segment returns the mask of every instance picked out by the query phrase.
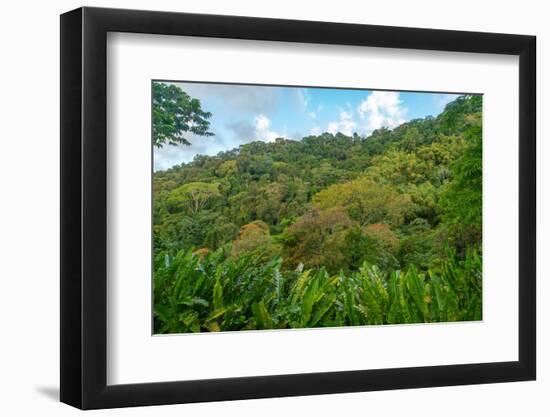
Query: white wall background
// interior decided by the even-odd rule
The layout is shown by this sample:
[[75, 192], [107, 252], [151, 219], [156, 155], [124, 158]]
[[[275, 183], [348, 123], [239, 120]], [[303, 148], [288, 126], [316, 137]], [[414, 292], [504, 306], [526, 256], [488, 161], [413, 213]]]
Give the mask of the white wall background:
[[[3, 5], [0, 20], [0, 78], [2, 85], [0, 92], [0, 184], [3, 196], [0, 206], [0, 332], [0, 414], [8, 416], [41, 414], [61, 416], [76, 415], [78, 411], [58, 402], [59, 292], [59, 14], [82, 5], [78, 1], [60, 0], [56, 2], [12, 1]], [[371, 3], [348, 0], [333, 2], [282, 0], [267, 2], [248, 0], [204, 0], [192, 3], [173, 0], [146, 1], [142, 0], [102, 1], [87, 0], [86, 5], [206, 13], [243, 15], [449, 29], [533, 34], [538, 36], [538, 182], [539, 237], [538, 244], [538, 322], [539, 376], [536, 382], [290, 398], [98, 411], [93, 415], [164, 416], [185, 414], [194, 416], [319, 415], [400, 415], [417, 416], [513, 415], [545, 416], [550, 412], [550, 363], [547, 356], [550, 343], [550, 303], [543, 302], [550, 294], [548, 278], [550, 267], [545, 256], [550, 249], [550, 221], [543, 213], [550, 210], [550, 191], [545, 186], [550, 180], [550, 164], [542, 165], [550, 156], [550, 146], [542, 139], [550, 134], [550, 122], [543, 120], [550, 98], [550, 85], [542, 73], [549, 73], [550, 34], [544, 2], [535, 0], [481, 2], [474, 0], [455, 2], [397, 0]]]

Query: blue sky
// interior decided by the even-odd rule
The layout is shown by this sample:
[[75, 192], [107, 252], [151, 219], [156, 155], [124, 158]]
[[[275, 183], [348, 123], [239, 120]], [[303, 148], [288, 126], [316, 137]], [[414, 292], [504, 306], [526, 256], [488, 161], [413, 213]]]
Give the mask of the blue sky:
[[368, 136], [373, 130], [383, 127], [393, 128], [409, 120], [439, 114], [448, 102], [456, 98], [456, 94], [440, 93], [427, 93], [326, 88], [281, 87], [198, 83], [173, 83], [181, 88], [192, 97], [200, 100], [203, 109], [212, 113], [210, 130], [215, 135], [210, 137], [186, 136], [192, 146], [177, 146], [165, 145], [162, 149], [154, 149], [154, 170], [166, 169], [183, 162], [189, 162], [198, 154], [215, 155], [219, 152], [235, 148], [242, 144], [257, 140], [268, 142], [273, 141], [278, 137], [297, 140], [312, 134], [316, 135], [326, 132], [351, 135], [355, 132], [362, 136]]

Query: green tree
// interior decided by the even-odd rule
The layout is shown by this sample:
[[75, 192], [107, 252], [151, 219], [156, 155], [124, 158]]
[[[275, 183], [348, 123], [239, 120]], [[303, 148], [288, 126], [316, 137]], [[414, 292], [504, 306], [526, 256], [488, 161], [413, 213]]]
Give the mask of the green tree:
[[271, 250], [271, 241], [269, 227], [267, 224], [261, 221], [255, 221], [241, 227], [237, 236], [232, 245], [232, 256], [236, 256], [249, 253], [264, 254], [269, 254]]
[[386, 221], [395, 226], [402, 224], [406, 215], [412, 211], [413, 205], [409, 195], [400, 193], [390, 186], [380, 184], [367, 177], [364, 177], [359, 179], [340, 184], [333, 185], [321, 191], [315, 195], [313, 199], [315, 206], [324, 209], [331, 207], [342, 207], [346, 209], [350, 217], [355, 220], [364, 225]]
[[[153, 186], [153, 213], [155, 248], [159, 250], [194, 250], [198, 248], [221, 249], [226, 256], [231, 254], [231, 247], [241, 227], [259, 220], [268, 224], [272, 248], [277, 252], [280, 244], [284, 246], [283, 269], [294, 269], [301, 262], [314, 268], [322, 267], [357, 271], [363, 259], [388, 271], [397, 259], [397, 269], [413, 265], [423, 272], [447, 257], [445, 246], [452, 246], [461, 258], [471, 246], [478, 248], [481, 238], [479, 221], [465, 221], [457, 209], [481, 212], [480, 198], [463, 208], [458, 200], [451, 204], [451, 200], [471, 186], [466, 183], [459, 184], [460, 165], [472, 150], [471, 128], [481, 123], [481, 98], [472, 96], [459, 99], [438, 116], [412, 120], [393, 129], [379, 129], [367, 137], [324, 134], [306, 137], [301, 140], [278, 139], [271, 143], [255, 141], [213, 156], [197, 155], [191, 162], [175, 166], [169, 170], [155, 172]], [[322, 264], [312, 255], [313, 263], [308, 262], [305, 256], [294, 259], [296, 253], [314, 247], [316, 239], [298, 235], [298, 229], [315, 231], [313, 216], [303, 216], [315, 210], [319, 212], [338, 211], [344, 213], [352, 225], [327, 234], [318, 242], [324, 252]], [[387, 225], [399, 241], [398, 251], [384, 246], [380, 234], [366, 229], [379, 223]], [[348, 234], [349, 250], [342, 249], [342, 243]], [[418, 222], [425, 225], [426, 230], [415, 227]], [[346, 252], [356, 254], [346, 260]], [[304, 246], [290, 244], [293, 239]], [[473, 155], [473, 162], [481, 157]], [[356, 229], [354, 234], [347, 229]]]
[[381, 223], [377, 223], [361, 228], [357, 227], [350, 230], [345, 236], [345, 238], [340, 247], [340, 251], [343, 256], [345, 261], [341, 267], [344, 271], [358, 271], [365, 261], [372, 265], [376, 265], [383, 270], [388, 271], [398, 267], [397, 261], [395, 257], [398, 247], [398, 239], [390, 229], [388, 225]]
[[292, 267], [302, 264], [306, 267], [325, 267], [332, 271], [337, 271], [342, 265], [343, 258], [340, 248], [346, 236], [346, 232], [357, 225], [349, 217], [344, 209], [337, 207], [333, 207], [325, 210], [313, 209], [303, 215], [287, 228], [284, 234], [284, 258], [288, 265]]
[[219, 191], [219, 184], [215, 183], [196, 182], [192, 182], [183, 185], [177, 188], [170, 193], [166, 201], [168, 206], [171, 211], [178, 211], [186, 208], [191, 214], [195, 214], [204, 208], [211, 201], [221, 195]]
[[199, 100], [191, 97], [176, 85], [159, 82], [153, 82], [153, 144], [157, 147], [161, 147], [165, 144], [176, 145], [181, 144], [190, 145], [189, 140], [183, 136], [186, 132], [201, 136], [211, 136], [214, 134], [209, 131], [210, 124], [208, 120], [212, 114], [203, 110]]
[[452, 167], [453, 178], [446, 188], [442, 196], [441, 204], [443, 208], [446, 221], [453, 224], [460, 223], [466, 225], [481, 225], [482, 215], [482, 134], [481, 125], [477, 124], [469, 129], [466, 135], [468, 146], [465, 150], [463, 155]]
[[482, 132], [480, 123], [476, 123], [465, 134], [468, 145], [462, 157], [451, 167], [452, 179], [446, 186], [442, 194], [440, 205], [443, 219], [442, 232], [440, 239], [457, 250], [459, 256], [465, 256], [469, 248], [473, 247], [481, 251], [482, 229]]

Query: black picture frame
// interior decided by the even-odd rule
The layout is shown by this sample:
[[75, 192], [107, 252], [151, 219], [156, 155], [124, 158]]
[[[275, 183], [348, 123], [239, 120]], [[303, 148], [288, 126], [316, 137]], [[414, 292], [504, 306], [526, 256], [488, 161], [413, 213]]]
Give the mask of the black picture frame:
[[[61, 15], [61, 312], [61, 401], [82, 409], [89, 409], [289, 396], [533, 380], [536, 376], [536, 166], [536, 38], [532, 36], [395, 27], [179, 13], [93, 8], [84, 7]], [[107, 276], [106, 272], [107, 220], [107, 180], [106, 41], [108, 32], [120, 32], [328, 44], [514, 55], [519, 56], [519, 293], [519, 361], [503, 362], [266, 376], [119, 385], [107, 385]]]

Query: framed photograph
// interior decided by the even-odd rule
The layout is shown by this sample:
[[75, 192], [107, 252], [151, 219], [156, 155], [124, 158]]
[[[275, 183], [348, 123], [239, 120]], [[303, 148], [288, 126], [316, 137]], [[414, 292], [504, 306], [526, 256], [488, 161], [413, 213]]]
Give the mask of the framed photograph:
[[535, 254], [536, 243], [535, 146], [535, 37], [530, 36], [242, 17], [92, 8], [85, 7], [61, 15], [61, 402], [86, 409], [534, 380], [536, 375]]

